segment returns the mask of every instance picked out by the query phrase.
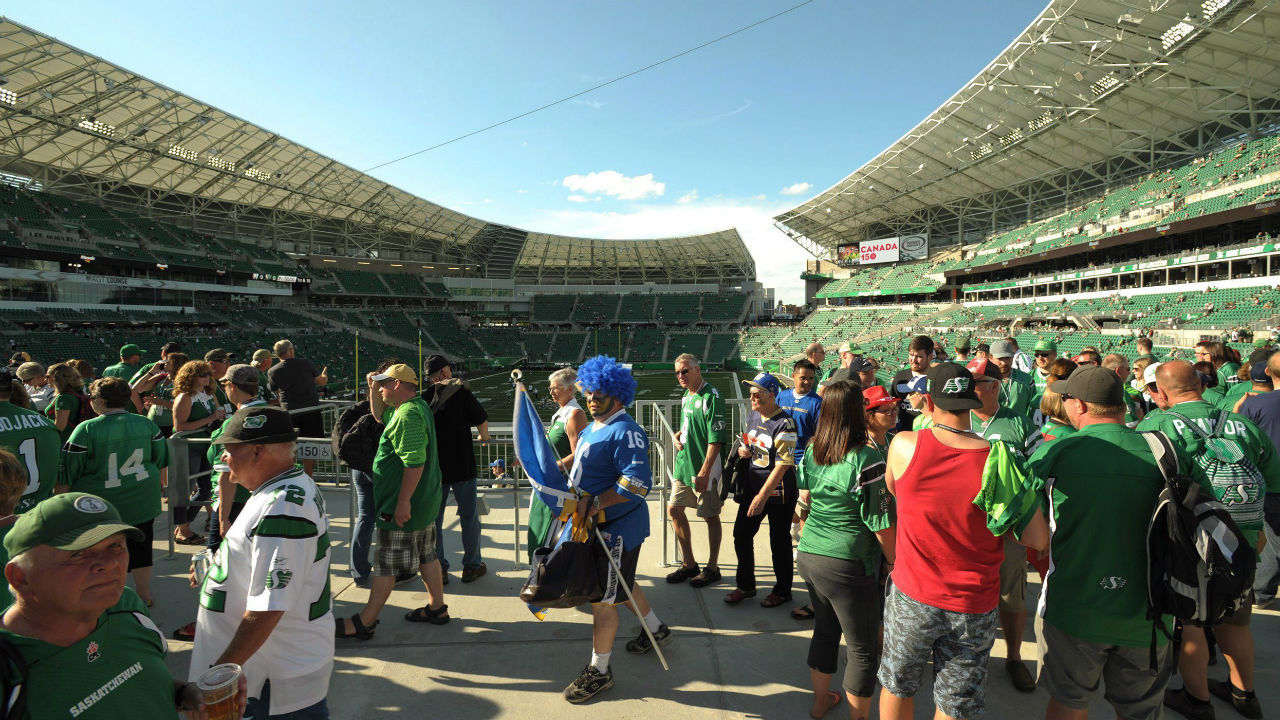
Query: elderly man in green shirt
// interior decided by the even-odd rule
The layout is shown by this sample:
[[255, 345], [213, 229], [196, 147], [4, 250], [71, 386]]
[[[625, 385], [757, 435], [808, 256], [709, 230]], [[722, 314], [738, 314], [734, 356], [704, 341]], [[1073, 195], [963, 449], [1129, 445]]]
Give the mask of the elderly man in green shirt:
[[439, 510], [442, 491], [440, 468], [434, 446], [437, 441], [432, 411], [419, 394], [419, 380], [415, 371], [407, 365], [396, 363], [382, 372], [367, 375], [371, 413], [384, 426], [373, 463], [373, 491], [377, 515], [377, 549], [371, 575], [369, 598], [361, 612], [344, 619], [336, 618], [338, 638], [372, 639], [378, 618], [395, 584], [396, 577], [416, 570], [422, 576], [429, 598], [427, 605], [409, 612], [405, 620], [441, 625], [449, 621], [448, 606], [444, 604], [443, 573], [436, 553], [435, 520]]
[[[1139, 424], [1137, 429], [1162, 431], [1203, 468], [1206, 459], [1214, 454], [1228, 462], [1242, 454], [1241, 467], [1253, 466], [1256, 482], [1243, 484], [1237, 474], [1225, 481], [1196, 475], [1203, 488], [1224, 504], [1248, 542], [1257, 549], [1262, 529], [1264, 496], [1268, 492], [1280, 492], [1280, 459], [1270, 438], [1248, 418], [1216, 407], [1203, 398], [1195, 369], [1185, 361], [1162, 362], [1155, 374], [1156, 384], [1155, 400], [1161, 411]], [[1203, 628], [1188, 624], [1183, 625], [1183, 642], [1178, 664], [1185, 688], [1167, 693], [1165, 705], [1189, 718], [1213, 717], [1209, 702], [1210, 693], [1230, 702], [1247, 717], [1262, 717], [1253, 689], [1254, 645], [1250, 630], [1251, 604], [1247, 604], [1214, 628], [1214, 635], [1228, 662], [1230, 681], [1207, 681], [1208, 649]]]

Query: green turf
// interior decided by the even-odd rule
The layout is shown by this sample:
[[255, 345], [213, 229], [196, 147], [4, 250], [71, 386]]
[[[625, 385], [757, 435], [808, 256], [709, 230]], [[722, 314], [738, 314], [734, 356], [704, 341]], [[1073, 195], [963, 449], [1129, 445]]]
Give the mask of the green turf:
[[[501, 373], [468, 378], [469, 387], [491, 416], [493, 422], [500, 423], [509, 422], [513, 408], [513, 400], [508, 373]], [[651, 400], [678, 399], [682, 390], [676, 381], [673, 373], [655, 372], [641, 372], [636, 374], [637, 384], [636, 400]], [[527, 387], [536, 388], [539, 412], [546, 421], [556, 410], [547, 396], [547, 380], [552, 371], [529, 371], [524, 374], [523, 381]], [[727, 398], [738, 398], [740, 390], [735, 392], [733, 374], [729, 372], [706, 372], [703, 378], [715, 387]]]

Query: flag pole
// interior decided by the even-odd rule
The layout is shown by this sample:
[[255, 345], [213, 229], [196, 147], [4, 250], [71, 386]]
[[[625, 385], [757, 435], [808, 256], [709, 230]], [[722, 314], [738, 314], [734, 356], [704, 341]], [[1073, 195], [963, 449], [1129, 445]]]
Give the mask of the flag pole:
[[353, 401], [359, 403], [359, 395], [362, 379], [359, 373], [359, 330], [355, 330], [354, 349], [355, 354], [354, 365], [354, 370], [355, 374], [353, 390], [354, 394]]
[[[627, 598], [630, 607], [640, 623], [642, 630], [649, 640], [664, 670], [669, 671], [669, 666], [660, 647], [639, 611], [638, 606], [621, 570], [597, 527], [593, 527], [592, 531], [600, 545]], [[522, 392], [527, 392], [524, 388], [522, 381], [522, 372], [518, 369], [514, 369], [510, 375], [516, 384], [516, 398]], [[545, 438], [546, 429], [543, 425], [542, 430]]]

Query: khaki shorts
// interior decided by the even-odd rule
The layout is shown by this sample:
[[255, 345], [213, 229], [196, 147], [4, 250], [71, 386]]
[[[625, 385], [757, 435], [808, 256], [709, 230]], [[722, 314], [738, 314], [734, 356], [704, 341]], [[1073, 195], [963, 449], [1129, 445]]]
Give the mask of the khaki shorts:
[[1006, 536], [1004, 540], [1004, 560], [999, 569], [1000, 596], [998, 608], [1000, 612], [1017, 614], [1026, 612], [1027, 557], [1026, 548]]
[[1104, 697], [1119, 716], [1130, 720], [1152, 720], [1162, 717], [1162, 703], [1164, 692], [1173, 670], [1172, 643], [1167, 643], [1157, 648], [1157, 671], [1154, 676], [1150, 671], [1150, 647], [1127, 647], [1094, 643], [1064, 633], [1037, 616], [1034, 623], [1040, 657], [1038, 684], [1048, 690], [1051, 697], [1069, 708], [1080, 710], [1087, 708], [1091, 698], [1101, 685], [1105, 685]]
[[720, 516], [722, 505], [722, 501], [720, 497], [720, 480], [714, 472], [706, 491], [700, 493], [682, 481], [676, 480], [673, 484], [673, 490], [670, 500], [670, 507], [676, 507], [697, 508], [697, 517], [706, 519]]

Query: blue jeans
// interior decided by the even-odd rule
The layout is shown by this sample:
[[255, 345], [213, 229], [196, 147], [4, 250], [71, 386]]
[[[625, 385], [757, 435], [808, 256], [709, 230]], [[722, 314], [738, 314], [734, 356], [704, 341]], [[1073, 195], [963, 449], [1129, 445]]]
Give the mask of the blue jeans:
[[357, 515], [352, 533], [350, 572], [357, 584], [365, 584], [369, 581], [371, 570], [370, 554], [376, 518], [376, 510], [373, 492], [373, 475], [353, 468], [352, 473], [353, 487], [356, 497]]
[[464, 549], [463, 564], [464, 569], [478, 568], [482, 563], [480, 548], [480, 524], [477, 508], [476, 480], [474, 478], [466, 481], [442, 484], [442, 491], [440, 512], [436, 521], [436, 552], [443, 570], [447, 571], [449, 566], [445, 555], [442, 530], [444, 513], [450, 492], [453, 493], [457, 506], [457, 513], [459, 518]]
[[243, 720], [329, 720], [329, 711], [326, 698], [311, 706], [280, 715], [269, 715], [270, 681], [265, 681], [259, 698], [249, 698]]
[[1269, 601], [1276, 596], [1278, 583], [1280, 585], [1280, 494], [1273, 493], [1267, 495], [1265, 501], [1265, 510], [1264, 531], [1266, 535], [1266, 545], [1261, 553], [1258, 561], [1254, 587], [1255, 601], [1262, 602]]

